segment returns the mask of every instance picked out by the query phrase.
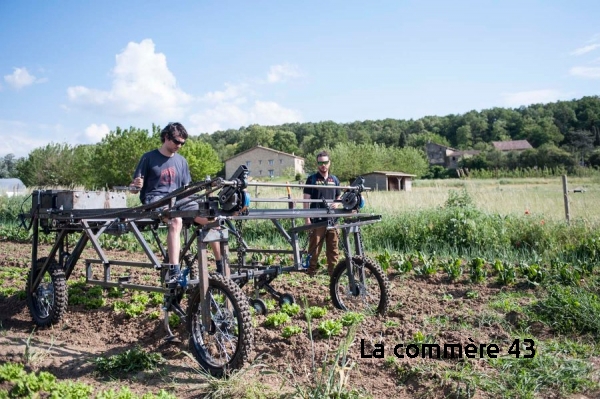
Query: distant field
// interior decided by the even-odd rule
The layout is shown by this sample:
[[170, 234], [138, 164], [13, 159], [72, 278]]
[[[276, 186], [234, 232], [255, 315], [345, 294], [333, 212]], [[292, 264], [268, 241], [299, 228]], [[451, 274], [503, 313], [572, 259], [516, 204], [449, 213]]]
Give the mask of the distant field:
[[[459, 191], [465, 189], [474, 202], [476, 207], [482, 211], [504, 215], [524, 215], [528, 213], [542, 216], [550, 220], [565, 220], [564, 198], [561, 177], [545, 179], [538, 178], [506, 179], [479, 179], [461, 180], [455, 179], [433, 180], [415, 180], [411, 192], [388, 192], [376, 191], [365, 194], [368, 208], [377, 213], [392, 215], [442, 207], [448, 198], [450, 190]], [[600, 185], [600, 178], [568, 178], [569, 199], [571, 220], [581, 219], [594, 223], [600, 223]], [[258, 187], [250, 187], [249, 192], [254, 201], [260, 198], [286, 198], [285, 188]], [[275, 207], [275, 204], [253, 202], [252, 207]], [[301, 189], [296, 188], [291, 191], [294, 198], [302, 198]], [[585, 191], [575, 193], [575, 189]], [[282, 203], [279, 207], [288, 207]]]
[[[403, 212], [409, 212], [443, 206], [448, 197], [450, 190], [460, 191], [464, 189], [473, 200], [477, 208], [483, 211], [505, 215], [523, 215], [527, 212], [545, 217], [552, 220], [565, 220], [564, 201], [561, 178], [551, 179], [496, 179], [460, 180], [418, 180], [414, 182], [412, 192], [374, 192], [366, 194], [368, 203], [374, 210], [385, 214]], [[582, 219], [592, 222], [600, 222], [600, 210], [597, 205], [600, 201], [600, 180], [596, 178], [573, 178], [568, 180], [570, 212], [571, 219]], [[584, 193], [574, 193], [573, 189], [583, 189]]]

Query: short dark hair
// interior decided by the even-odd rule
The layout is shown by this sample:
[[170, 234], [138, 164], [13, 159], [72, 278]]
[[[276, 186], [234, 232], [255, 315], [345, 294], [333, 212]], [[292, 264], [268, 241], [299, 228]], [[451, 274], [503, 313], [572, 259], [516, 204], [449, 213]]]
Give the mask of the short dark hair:
[[167, 138], [171, 139], [175, 138], [175, 134], [178, 133], [181, 138], [187, 140], [188, 134], [185, 128], [181, 123], [175, 122], [170, 122], [166, 127], [162, 129], [160, 136], [161, 138], [161, 142], [164, 143]]
[[325, 150], [320, 151], [317, 155], [316, 158], [318, 161], [318, 158], [322, 157], [326, 157], [330, 158], [329, 153]]

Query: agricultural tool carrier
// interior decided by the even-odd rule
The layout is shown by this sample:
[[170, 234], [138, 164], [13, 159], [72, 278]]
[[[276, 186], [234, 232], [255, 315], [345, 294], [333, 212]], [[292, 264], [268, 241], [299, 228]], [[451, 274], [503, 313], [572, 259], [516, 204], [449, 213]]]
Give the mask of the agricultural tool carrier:
[[[66, 311], [68, 299], [67, 283], [86, 247], [91, 247], [97, 257], [84, 259], [86, 283], [107, 288], [132, 289], [163, 294], [164, 325], [169, 340], [175, 338], [168, 323], [173, 313], [185, 322], [189, 336], [190, 349], [199, 364], [216, 377], [242, 366], [250, 355], [253, 338], [250, 307], [265, 315], [267, 308], [259, 294], [266, 291], [282, 305], [296, 301], [292, 294], [279, 292], [270, 284], [281, 273], [305, 271], [307, 252], [301, 246], [299, 237], [319, 227], [338, 230], [341, 234], [340, 241], [345, 257], [335, 268], [330, 279], [330, 291], [333, 304], [341, 309], [383, 314], [387, 311], [389, 282], [378, 264], [364, 255], [360, 227], [381, 220], [380, 216], [360, 212], [363, 202], [364, 182], [360, 177], [352, 185], [339, 187], [343, 192], [340, 200], [317, 200], [326, 206], [320, 209], [295, 209], [295, 204], [314, 201], [291, 198], [291, 188], [317, 187], [325, 190], [327, 186], [249, 182], [247, 168], [241, 165], [230, 179], [208, 179], [185, 186], [151, 204], [132, 207], [126, 206], [126, 193], [122, 190], [96, 192], [41, 190], [32, 192], [32, 207], [30, 213], [22, 215], [23, 224], [32, 229], [32, 265], [26, 281], [27, 304], [35, 325], [44, 327], [59, 323]], [[279, 249], [251, 248], [244, 239], [243, 228], [247, 221], [269, 219], [289, 246]], [[103, 244], [105, 235], [118, 235], [133, 234], [146, 256], [148, 261], [112, 260]], [[181, 216], [185, 225], [180, 256], [181, 265], [169, 265], [167, 252], [158, 231], [166, 219]], [[286, 187], [288, 197], [256, 200], [250, 207], [249, 186]], [[207, 244], [218, 241], [223, 255], [223, 273], [208, 273]], [[39, 256], [40, 233], [56, 235], [49, 253]], [[247, 255], [269, 255], [279, 253], [280, 264], [265, 264], [247, 259]], [[155, 270], [161, 281], [150, 284], [135, 273], [136, 268]], [[179, 211], [175, 206], [176, 200], [178, 206], [188, 201], [195, 201], [200, 205], [197, 211]], [[321, 218], [322, 222], [296, 226], [296, 219]], [[202, 226], [192, 223], [195, 216], [208, 217], [209, 223]], [[249, 282], [254, 282], [254, 291], [247, 297], [241, 289]], [[262, 203], [284, 203], [263, 209], [253, 206]], [[235, 248], [229, 248], [229, 238], [236, 242]], [[228, 256], [230, 252], [237, 253], [237, 257]], [[126, 271], [118, 275], [115, 271]]]

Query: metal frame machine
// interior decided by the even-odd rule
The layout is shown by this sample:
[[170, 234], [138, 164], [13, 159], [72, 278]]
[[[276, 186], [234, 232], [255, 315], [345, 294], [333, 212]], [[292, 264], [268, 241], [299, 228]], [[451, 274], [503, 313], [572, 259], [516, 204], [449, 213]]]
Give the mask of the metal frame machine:
[[[340, 242], [345, 256], [335, 268], [330, 280], [330, 291], [333, 304], [338, 308], [384, 315], [387, 311], [389, 283], [380, 266], [365, 255], [360, 230], [362, 226], [380, 221], [382, 216], [362, 213], [364, 185], [360, 177], [352, 185], [339, 187], [344, 192], [335, 210], [328, 202], [323, 209], [295, 209], [295, 204], [312, 200], [291, 199], [290, 188], [311, 187], [300, 184], [249, 183], [247, 167], [241, 165], [230, 179], [206, 179], [178, 189], [155, 203], [133, 207], [126, 207], [126, 194], [122, 191], [87, 192], [64, 190], [40, 190], [32, 192], [32, 207], [30, 213], [22, 215], [23, 221], [28, 217], [32, 235], [32, 261], [26, 284], [27, 305], [36, 326], [46, 327], [60, 322], [66, 311], [68, 300], [67, 284], [86, 247], [92, 247], [96, 257], [84, 259], [86, 284], [163, 293], [164, 326], [169, 340], [174, 337], [169, 325], [169, 315], [175, 312], [185, 323], [189, 336], [190, 349], [199, 364], [213, 375], [220, 376], [233, 369], [240, 368], [250, 355], [254, 334], [251, 321], [250, 307], [261, 313], [266, 313], [266, 306], [259, 296], [259, 291], [265, 290], [281, 304], [295, 302], [293, 294], [278, 292], [271, 284], [279, 274], [304, 271], [306, 252], [300, 245], [300, 236], [318, 227], [338, 230], [341, 234]], [[269, 219], [286, 244], [285, 248], [263, 249], [251, 247], [244, 237], [244, 224], [259, 219]], [[168, 256], [158, 231], [164, 220], [171, 217], [182, 217], [185, 226], [179, 268], [167, 263]], [[103, 245], [102, 235], [133, 234], [146, 256], [146, 261], [112, 259]], [[288, 198], [258, 199], [251, 202], [247, 188], [254, 185], [287, 188]], [[218, 241], [223, 255], [223, 273], [209, 273], [207, 244]], [[116, 267], [130, 271], [137, 268], [156, 269], [160, 282], [137, 281], [131, 272], [120, 275], [112, 271]], [[278, 253], [291, 261], [266, 265], [248, 260], [246, 255], [255, 253]], [[41, 234], [54, 234], [54, 241], [49, 252], [40, 257]], [[195, 201], [200, 205], [198, 211], [180, 211], [175, 208], [176, 202]], [[296, 219], [321, 218], [323, 222], [296, 226]], [[242, 289], [250, 281], [255, 285], [254, 295], [248, 298]], [[209, 224], [201, 226], [192, 223], [195, 216], [209, 217]], [[254, 207], [260, 203], [271, 203], [286, 202], [288, 207]], [[229, 248], [230, 237], [236, 246]], [[230, 253], [236, 253], [235, 262]]]

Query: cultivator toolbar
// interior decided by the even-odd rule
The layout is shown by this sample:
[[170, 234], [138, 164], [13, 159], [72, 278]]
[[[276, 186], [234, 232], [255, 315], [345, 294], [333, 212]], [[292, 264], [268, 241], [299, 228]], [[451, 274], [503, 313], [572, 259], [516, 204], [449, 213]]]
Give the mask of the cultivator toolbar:
[[[300, 236], [320, 227], [341, 231], [341, 242], [345, 257], [334, 269], [330, 282], [332, 303], [338, 308], [384, 315], [388, 305], [388, 281], [381, 268], [364, 254], [360, 227], [380, 221], [380, 216], [360, 212], [365, 188], [361, 177], [349, 186], [336, 187], [248, 182], [248, 169], [241, 165], [231, 178], [199, 181], [181, 188], [151, 204], [127, 207], [124, 191], [86, 192], [58, 190], [39, 190], [32, 193], [32, 209], [28, 215], [32, 230], [32, 265], [26, 283], [27, 304], [35, 324], [43, 327], [58, 323], [66, 311], [68, 299], [66, 282], [72, 274], [85, 248], [91, 245], [97, 257], [84, 260], [86, 283], [107, 288], [132, 289], [164, 294], [164, 325], [169, 339], [174, 337], [169, 324], [170, 314], [175, 313], [185, 322], [188, 330], [190, 347], [196, 359], [206, 370], [215, 375], [223, 375], [228, 370], [241, 367], [251, 352], [253, 333], [249, 305], [266, 314], [267, 309], [258, 292], [264, 289], [282, 305], [295, 302], [293, 294], [278, 292], [271, 284], [276, 277], [283, 273], [304, 271], [305, 250], [300, 245]], [[288, 245], [278, 249], [252, 248], [244, 238], [244, 226], [248, 221], [269, 219]], [[163, 221], [173, 217], [182, 217], [185, 225], [180, 267], [167, 264], [168, 255], [158, 231]], [[104, 247], [101, 235], [133, 234], [148, 259], [142, 262], [111, 258]], [[290, 189], [295, 187], [342, 188], [341, 200], [317, 200], [326, 207], [319, 209], [296, 209], [295, 204], [315, 201], [290, 198]], [[288, 189], [288, 198], [262, 198], [252, 203], [288, 203], [287, 209], [250, 207], [249, 186], [279, 187]], [[223, 274], [208, 273], [207, 244], [218, 241], [223, 255]], [[132, 270], [138, 268], [159, 271], [160, 284], [137, 280]], [[247, 254], [280, 254], [281, 264], [265, 264], [247, 259]], [[54, 244], [43, 258], [39, 253], [40, 233], [55, 234]], [[179, 211], [175, 206], [176, 200], [178, 206], [189, 201], [198, 202], [199, 211]], [[241, 289], [249, 282], [254, 282], [254, 294], [249, 300]], [[321, 218], [322, 222], [296, 226], [296, 219]], [[209, 224], [201, 226], [192, 223], [196, 216], [208, 218]], [[116, 275], [113, 268], [128, 271], [122, 275]], [[235, 263], [228, 253], [237, 252]], [[75, 244], [69, 239], [69, 235], [77, 235]], [[230, 237], [236, 246], [229, 249]]]

